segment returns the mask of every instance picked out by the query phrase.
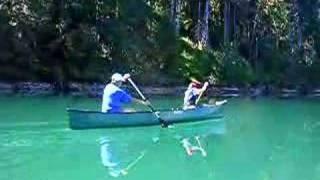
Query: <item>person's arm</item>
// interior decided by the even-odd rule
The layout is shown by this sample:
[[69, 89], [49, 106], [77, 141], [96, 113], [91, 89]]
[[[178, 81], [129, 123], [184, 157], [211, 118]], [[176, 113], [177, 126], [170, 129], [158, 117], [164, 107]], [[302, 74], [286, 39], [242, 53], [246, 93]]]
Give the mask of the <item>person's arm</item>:
[[204, 87], [197, 89], [199, 88], [194, 89], [195, 94], [198, 95], [202, 93], [207, 90], [207, 88], [209, 84], [208, 82], [205, 82], [203, 86]]
[[[135, 98], [134, 98], [129, 94], [125, 91], [124, 90], [120, 90], [122, 91], [122, 102], [127, 103], [136, 102]], [[127, 82], [127, 81], [131, 76], [131, 75], [127, 73], [128, 74], [124, 74], [123, 77], [123, 81], [126, 82]]]
[[128, 72], [127, 74], [124, 74], [123, 77], [124, 81], [126, 82], [131, 76]]
[[207, 90], [209, 83], [207, 82], [205, 82], [203, 88], [202, 86], [201, 92], [203, 92]]
[[133, 100], [132, 98], [133, 102], [144, 105], [148, 106], [149, 104], [150, 106], [150, 102], [148, 100], [146, 101], [140, 100], [142, 99], [133, 98]]

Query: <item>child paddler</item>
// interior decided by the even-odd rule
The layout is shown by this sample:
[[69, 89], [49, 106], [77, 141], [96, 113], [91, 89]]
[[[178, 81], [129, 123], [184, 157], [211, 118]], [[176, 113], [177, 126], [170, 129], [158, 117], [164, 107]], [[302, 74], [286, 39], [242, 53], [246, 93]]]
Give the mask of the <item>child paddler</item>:
[[206, 91], [209, 84], [208, 82], [205, 82], [203, 86], [201, 85], [203, 84], [195, 79], [191, 79], [191, 83], [189, 84], [188, 88], [185, 92], [184, 100], [183, 109], [192, 109], [196, 107], [197, 100], [200, 94], [201, 94], [205, 91]]

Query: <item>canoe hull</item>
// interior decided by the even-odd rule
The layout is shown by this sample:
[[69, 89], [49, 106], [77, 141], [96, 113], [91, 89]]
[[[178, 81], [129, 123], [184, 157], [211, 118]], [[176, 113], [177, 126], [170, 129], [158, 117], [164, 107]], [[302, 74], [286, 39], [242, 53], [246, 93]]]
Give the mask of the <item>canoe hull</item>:
[[[141, 112], [119, 113], [104, 113], [95, 111], [91, 111], [72, 109], [68, 109], [69, 120], [69, 124], [71, 129], [81, 129], [104, 128], [124, 127], [141, 126], [145, 126], [160, 125], [159, 121], [153, 113], [149, 112]], [[171, 124], [189, 122], [200, 121], [222, 117], [221, 108], [220, 106], [206, 106], [191, 110], [172, 110], [160, 111], [159, 114], [162, 119]]]

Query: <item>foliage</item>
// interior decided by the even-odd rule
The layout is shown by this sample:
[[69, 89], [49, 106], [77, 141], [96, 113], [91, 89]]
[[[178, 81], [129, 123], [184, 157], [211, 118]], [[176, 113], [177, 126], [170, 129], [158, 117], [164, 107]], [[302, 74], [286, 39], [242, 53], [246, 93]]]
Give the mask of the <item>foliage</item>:
[[[0, 74], [1, 80], [19, 81], [23, 80], [56, 82], [62, 89], [69, 81], [92, 82], [96, 81], [105, 82], [113, 72], [129, 72], [143, 84], [175, 85], [183, 83], [193, 76], [203, 80], [213, 76], [222, 84], [231, 84], [242, 85], [254, 82], [278, 84], [293, 84], [300, 83], [317, 85], [320, 80], [320, 32], [319, 1], [315, 0], [302, 1], [298, 0], [287, 1], [283, 0], [226, 0], [222, 1], [214, 0], [129, 0], [96, 0], [92, 1], [78, 0], [59, 1], [53, 0], [1, 0], [0, 5], [0, 37], [3, 43], [0, 44]], [[226, 30], [231, 31], [224, 34]]]
[[244, 58], [239, 54], [236, 46], [232, 44], [230, 44], [222, 47], [221, 51], [217, 51], [214, 53], [215, 55], [216, 60], [222, 64], [221, 75], [222, 73], [222, 82], [227, 83], [225, 84], [241, 85], [245, 85], [250, 83], [254, 81], [253, 72], [247, 60]]
[[239, 53], [235, 45], [230, 44], [226, 45], [219, 49], [214, 51], [213, 50], [203, 49], [189, 39], [185, 38], [181, 38], [181, 43], [180, 66], [179, 68], [180, 72], [186, 79], [192, 77], [203, 80], [212, 77], [214, 77], [218, 83], [225, 84], [244, 85], [253, 81], [253, 73], [251, 68], [249, 64]]
[[259, 28], [261, 34], [266, 35], [271, 35], [276, 36], [276, 40], [280, 41], [288, 39], [289, 25], [289, 12], [290, 14], [289, 4], [283, 0], [259, 0], [258, 3], [257, 8], [259, 12], [257, 15], [257, 21]]

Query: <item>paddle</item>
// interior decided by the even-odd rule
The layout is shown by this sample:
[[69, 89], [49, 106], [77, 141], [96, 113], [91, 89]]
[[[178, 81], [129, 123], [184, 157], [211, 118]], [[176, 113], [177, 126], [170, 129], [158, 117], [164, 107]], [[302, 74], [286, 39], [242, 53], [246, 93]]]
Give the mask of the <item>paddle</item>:
[[201, 98], [203, 94], [207, 89], [208, 85], [208, 82], [207, 82], [203, 85], [206, 86], [206, 89], [201, 92], [198, 97], [195, 103], [195, 105], [197, 105]]
[[198, 144], [199, 148], [199, 149], [201, 152], [202, 156], [206, 157], [207, 156], [207, 152], [205, 150], [202, 146], [200, 141], [200, 137], [198, 136], [195, 137], [195, 138]]
[[145, 153], [145, 151], [143, 151], [140, 156], [139, 156], [126, 167], [119, 172], [123, 175], [127, 175], [129, 170], [134, 166], [144, 157]]
[[[168, 123], [159, 116], [159, 115], [151, 104], [150, 101], [147, 105], [151, 110], [151, 111], [156, 117], [161, 124], [162, 127], [168, 127]], [[138, 93], [142, 99], [143, 101], [148, 102], [148, 101], [136, 85], [132, 80], [133, 79], [129, 78], [127, 79], [130, 83], [135, 89]]]

